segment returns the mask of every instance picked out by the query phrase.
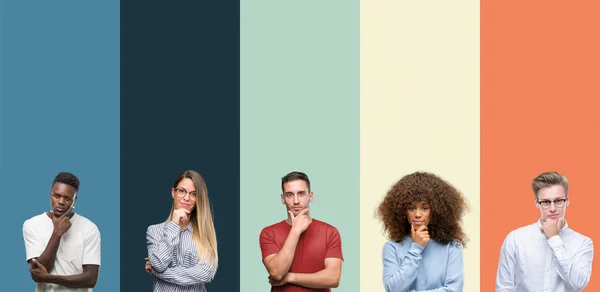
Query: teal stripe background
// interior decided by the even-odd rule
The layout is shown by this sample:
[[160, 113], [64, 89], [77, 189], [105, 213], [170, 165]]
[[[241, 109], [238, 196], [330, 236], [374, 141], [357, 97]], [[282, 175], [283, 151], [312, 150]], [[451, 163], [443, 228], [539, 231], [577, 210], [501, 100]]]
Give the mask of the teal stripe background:
[[240, 261], [241, 283], [240, 291], [269, 291], [268, 274], [262, 263], [259, 242], [259, 233], [263, 228], [286, 218], [286, 211], [280, 200], [280, 178], [291, 171], [298, 170], [308, 173], [315, 196], [311, 208], [311, 215], [338, 228], [342, 237], [342, 246], [345, 259], [338, 291], [359, 291], [359, 150], [360, 140], [359, 105], [359, 0], [289, 2], [285, 1], [241, 0], [241, 63], [240, 113], [241, 117], [241, 148], [240, 152], [241, 182], [240, 188], [241, 257]]

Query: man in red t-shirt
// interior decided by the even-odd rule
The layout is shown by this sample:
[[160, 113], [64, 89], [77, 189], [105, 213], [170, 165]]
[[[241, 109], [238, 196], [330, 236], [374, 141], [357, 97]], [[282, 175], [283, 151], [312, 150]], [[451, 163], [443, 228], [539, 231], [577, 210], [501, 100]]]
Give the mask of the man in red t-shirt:
[[286, 206], [288, 213], [287, 219], [263, 229], [260, 235], [260, 244], [264, 264], [269, 274], [269, 281], [272, 286], [271, 292], [292, 292], [309, 291], [328, 292], [333, 288], [338, 287], [343, 259], [341, 247], [341, 238], [336, 228], [326, 223], [310, 218], [309, 205], [314, 195], [310, 190], [310, 182], [307, 175], [301, 172], [291, 172], [282, 178], [282, 190], [281, 201]]

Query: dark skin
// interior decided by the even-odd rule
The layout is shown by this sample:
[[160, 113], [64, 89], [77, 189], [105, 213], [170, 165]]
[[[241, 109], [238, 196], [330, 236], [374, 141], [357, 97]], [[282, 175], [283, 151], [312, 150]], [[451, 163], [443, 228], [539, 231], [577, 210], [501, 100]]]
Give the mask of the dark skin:
[[73, 205], [76, 200], [76, 190], [71, 186], [61, 183], [54, 184], [50, 193], [51, 210], [45, 214], [52, 219], [54, 227], [53, 232], [43, 253], [37, 258], [32, 259], [27, 262], [31, 265], [29, 270], [34, 281], [39, 282], [52, 283], [67, 287], [76, 288], [94, 288], [98, 277], [99, 269], [99, 265], [82, 265], [83, 273], [76, 275], [63, 276], [49, 274], [53, 270], [57, 252], [62, 236], [70, 229], [71, 225], [70, 220], [74, 214], [73, 211], [74, 207]]

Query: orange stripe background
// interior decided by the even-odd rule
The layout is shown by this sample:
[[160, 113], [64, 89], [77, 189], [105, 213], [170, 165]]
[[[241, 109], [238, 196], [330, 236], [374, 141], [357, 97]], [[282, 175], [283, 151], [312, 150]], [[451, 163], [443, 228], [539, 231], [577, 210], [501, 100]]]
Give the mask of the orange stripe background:
[[[505, 236], [513, 229], [535, 222], [539, 215], [530, 186], [532, 179], [541, 172], [555, 170], [566, 175], [569, 181], [571, 203], [567, 209], [566, 218], [571, 228], [600, 243], [600, 229], [597, 224], [600, 211], [600, 113], [600, 1], [481, 1], [481, 291], [494, 291], [500, 248]], [[600, 252], [596, 248], [591, 281], [585, 291], [600, 291], [600, 270], [595, 269], [600, 261]]]

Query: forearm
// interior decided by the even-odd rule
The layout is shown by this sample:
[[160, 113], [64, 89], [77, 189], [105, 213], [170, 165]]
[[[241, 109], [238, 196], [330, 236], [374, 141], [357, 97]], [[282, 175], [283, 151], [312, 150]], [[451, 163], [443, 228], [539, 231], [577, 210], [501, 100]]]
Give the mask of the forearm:
[[85, 272], [80, 274], [74, 275], [67, 275], [69, 276], [61, 275], [49, 275], [47, 280], [45, 282], [59, 285], [72, 288], [92, 288], [96, 285], [97, 279], [97, 275], [91, 273], [87, 273]]
[[400, 266], [396, 258], [396, 254], [392, 252], [386, 253], [384, 250], [384, 263], [383, 280], [385, 289], [389, 292], [394, 291], [407, 291], [410, 285], [416, 280], [419, 269], [420, 262], [422, 258], [421, 254], [424, 249], [425, 248], [413, 242], [411, 246]]
[[189, 268], [178, 267], [168, 268], [162, 272], [158, 272], [153, 269], [153, 274], [160, 279], [171, 283], [183, 286], [187, 286], [210, 282], [212, 278], [212, 265], [202, 263]]
[[462, 292], [462, 290], [458, 290], [454, 288], [446, 286], [443, 286], [438, 288], [427, 290], [409, 290], [409, 292]]
[[290, 273], [287, 275], [288, 279], [288, 283], [294, 284], [308, 288], [317, 289], [333, 288], [337, 288], [339, 284], [339, 273], [332, 270], [325, 269], [315, 273]]
[[288, 272], [291, 266], [299, 237], [301, 233], [297, 232], [292, 229], [288, 235], [281, 250], [266, 263], [267, 269], [270, 276], [277, 280], [281, 280]]
[[561, 239], [559, 236], [554, 236], [548, 240], [549, 245], [550, 245], [559, 264], [560, 269], [557, 269], [560, 277], [571, 287], [575, 290], [582, 290], [589, 282], [591, 274], [591, 260], [593, 257], [593, 249], [585, 245], [575, 258], [570, 257], [568, 252]]
[[57, 251], [60, 244], [61, 236], [53, 233], [50, 238], [48, 242], [44, 251], [36, 260], [45, 267], [48, 272], [51, 272], [53, 269]]
[[173, 249], [179, 244], [179, 227], [176, 223], [172, 222], [168, 222], [155, 236], [156, 240], [151, 246], [148, 250], [148, 256], [150, 263], [154, 269], [160, 272], [165, 271], [171, 262]]

